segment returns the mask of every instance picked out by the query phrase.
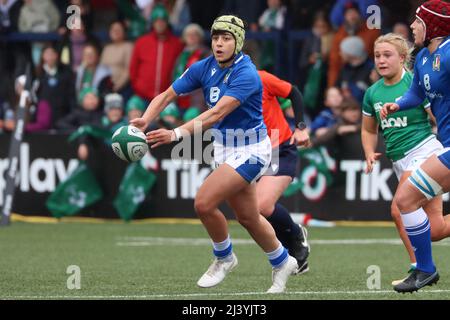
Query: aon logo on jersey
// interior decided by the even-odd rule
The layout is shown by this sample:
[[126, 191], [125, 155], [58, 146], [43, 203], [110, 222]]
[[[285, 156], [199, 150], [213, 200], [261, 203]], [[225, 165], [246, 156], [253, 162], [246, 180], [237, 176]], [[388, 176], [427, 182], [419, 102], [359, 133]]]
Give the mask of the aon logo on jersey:
[[387, 128], [404, 127], [408, 126], [407, 125], [407, 117], [405, 116], [401, 118], [400, 117], [394, 118], [383, 119], [381, 122], [381, 127], [383, 130]]

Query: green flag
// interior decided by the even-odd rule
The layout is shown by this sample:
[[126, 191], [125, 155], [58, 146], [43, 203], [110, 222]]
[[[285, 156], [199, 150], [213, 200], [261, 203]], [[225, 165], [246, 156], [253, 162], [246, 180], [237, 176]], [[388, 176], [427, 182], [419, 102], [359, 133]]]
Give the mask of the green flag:
[[84, 208], [98, 201], [103, 197], [103, 193], [95, 177], [92, 172], [85, 163], [81, 163], [70, 176], [66, 180], [59, 184], [46, 201], [46, 205], [52, 215], [58, 218], [69, 215], [74, 215]]
[[129, 165], [120, 184], [118, 194], [113, 203], [121, 218], [126, 221], [130, 221], [140, 205], [145, 199], [149, 191], [156, 181], [156, 175], [152, 172], [145, 169], [138, 161]]
[[306, 82], [304, 89], [303, 100], [307, 108], [313, 109], [317, 107], [319, 103], [318, 98], [319, 100], [319, 94], [321, 89], [321, 85], [323, 69], [323, 63], [321, 59], [322, 58], [318, 58], [315, 64], [309, 70]]

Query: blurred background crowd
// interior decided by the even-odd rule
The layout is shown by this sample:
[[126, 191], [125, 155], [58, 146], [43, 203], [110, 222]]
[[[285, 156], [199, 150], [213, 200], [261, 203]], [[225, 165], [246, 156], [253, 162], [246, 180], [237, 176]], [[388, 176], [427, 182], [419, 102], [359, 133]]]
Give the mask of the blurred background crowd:
[[[209, 29], [215, 17], [221, 14], [233, 13], [245, 20], [248, 28], [244, 51], [251, 56], [257, 68], [266, 70], [298, 86], [303, 93], [307, 120], [315, 144], [326, 142], [338, 135], [360, 132], [361, 104], [365, 90], [379, 78], [373, 60], [373, 45], [379, 35], [389, 32], [399, 33], [407, 39], [411, 37], [409, 25], [414, 17], [414, 9], [424, 1], [410, 0], [399, 1], [379, 0], [176, 0], [57, 0], [0, 0], [0, 133], [15, 130], [15, 111], [25, 83], [25, 68], [28, 62], [33, 66], [35, 100], [28, 104], [26, 131], [30, 133], [38, 131], [71, 132], [83, 125], [96, 125], [113, 130], [135, 117], [139, 117], [153, 98], [164, 90], [192, 64], [210, 54]], [[181, 97], [161, 113], [159, 122], [151, 125], [171, 128], [195, 117], [205, 109], [202, 92], [194, 92], [188, 96]], [[381, 13], [381, 29], [371, 29], [366, 22], [372, 13], [366, 9], [372, 5], [378, 5]], [[293, 116], [289, 101], [280, 101], [288, 118]], [[70, 10], [74, 4], [79, 11]]]

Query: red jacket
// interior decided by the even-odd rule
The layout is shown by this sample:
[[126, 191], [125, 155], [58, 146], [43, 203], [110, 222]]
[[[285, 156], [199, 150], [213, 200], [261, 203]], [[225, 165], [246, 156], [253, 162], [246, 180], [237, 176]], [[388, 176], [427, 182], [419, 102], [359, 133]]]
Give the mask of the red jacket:
[[130, 65], [130, 78], [133, 90], [138, 95], [143, 98], [150, 100], [168, 88], [171, 84], [174, 65], [177, 58], [183, 48], [183, 43], [168, 30], [166, 36], [162, 41], [158, 39], [156, 33], [152, 32], [139, 38], [136, 42], [134, 47]]

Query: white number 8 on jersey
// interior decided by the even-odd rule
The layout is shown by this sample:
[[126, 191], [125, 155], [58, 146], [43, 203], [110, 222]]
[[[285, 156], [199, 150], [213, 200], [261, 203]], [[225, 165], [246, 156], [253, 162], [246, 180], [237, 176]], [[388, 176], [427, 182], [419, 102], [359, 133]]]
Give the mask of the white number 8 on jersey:
[[210, 90], [210, 101], [211, 103], [215, 103], [219, 100], [220, 90], [218, 87], [211, 87]]
[[424, 77], [424, 85], [426, 90], [429, 91], [431, 90], [430, 79], [430, 78], [429, 74], [425, 74]]

